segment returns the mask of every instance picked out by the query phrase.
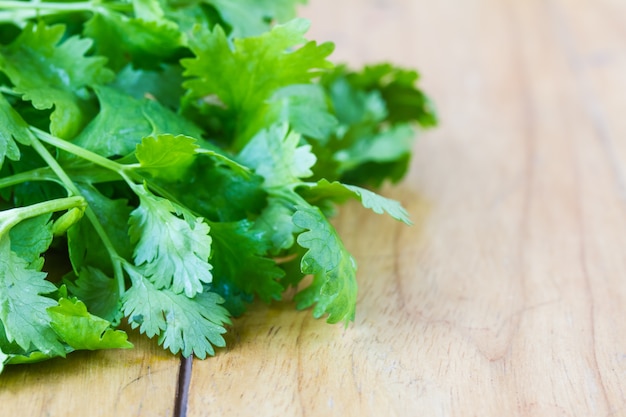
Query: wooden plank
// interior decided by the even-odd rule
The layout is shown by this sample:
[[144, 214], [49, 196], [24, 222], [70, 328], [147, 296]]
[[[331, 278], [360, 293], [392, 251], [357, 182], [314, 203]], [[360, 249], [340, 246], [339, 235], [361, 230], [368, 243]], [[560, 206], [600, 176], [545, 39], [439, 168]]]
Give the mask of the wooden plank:
[[134, 345], [135, 349], [91, 352], [74, 352], [65, 359], [56, 359], [36, 364], [7, 366], [0, 377], [0, 415], [32, 417], [39, 416], [147, 416], [172, 417], [174, 410], [180, 360], [165, 351], [155, 343], [130, 331], [129, 338]]
[[247, 316], [235, 322], [229, 349], [206, 361], [194, 361], [188, 415], [393, 416], [579, 416], [626, 415], [626, 330], [620, 323], [626, 301], [626, 217], [624, 168], [626, 124], [622, 115], [626, 98], [624, 16], [617, 1], [513, 0], [438, 1], [412, 0], [316, 0], [303, 12], [313, 20], [311, 38], [337, 41], [337, 57], [356, 65], [384, 59], [420, 68], [443, 117], [441, 127], [419, 139], [409, 178], [398, 187], [384, 189], [385, 194], [403, 201], [417, 224], [409, 228], [349, 205], [336, 220], [336, 226], [360, 264], [360, 293], [355, 324], [346, 329], [311, 319], [309, 312], [294, 312], [289, 302], [257, 307]]
[[[489, 0], [428, 2], [424, 0], [313, 0], [303, 12], [313, 20], [311, 38], [337, 41], [337, 57], [355, 65], [384, 59], [421, 69], [427, 87], [440, 107], [442, 126], [419, 140], [409, 178], [398, 187], [384, 189], [384, 194], [402, 201], [412, 214], [415, 225], [409, 228], [365, 211], [353, 203], [342, 210], [335, 224], [360, 265], [360, 292], [356, 322], [347, 329], [311, 319], [310, 312], [295, 312], [289, 302], [255, 306], [249, 315], [235, 322], [228, 349], [205, 361], [194, 361], [188, 415], [264, 415], [519, 416], [575, 416], [626, 415], [626, 330], [621, 324], [626, 298], [626, 175], [626, 117], [626, 39], [623, 3], [607, 0]], [[179, 361], [133, 333], [137, 350], [72, 354], [68, 359], [7, 369], [0, 378], [1, 415], [172, 415]]]

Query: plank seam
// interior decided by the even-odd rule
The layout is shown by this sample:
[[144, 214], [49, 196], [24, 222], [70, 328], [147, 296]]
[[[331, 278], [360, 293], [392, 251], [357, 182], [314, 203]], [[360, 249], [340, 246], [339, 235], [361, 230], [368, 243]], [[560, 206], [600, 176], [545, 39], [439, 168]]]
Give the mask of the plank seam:
[[189, 389], [192, 371], [193, 356], [185, 358], [181, 357], [176, 390], [174, 410], [173, 417], [186, 417], [189, 395]]

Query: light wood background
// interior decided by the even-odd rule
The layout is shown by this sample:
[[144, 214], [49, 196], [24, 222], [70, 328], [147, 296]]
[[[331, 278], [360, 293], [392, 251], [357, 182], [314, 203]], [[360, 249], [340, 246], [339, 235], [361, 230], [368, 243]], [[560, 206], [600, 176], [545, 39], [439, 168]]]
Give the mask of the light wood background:
[[[384, 188], [384, 195], [400, 200], [409, 210], [416, 225], [408, 227], [349, 204], [334, 221], [347, 246], [359, 262], [360, 293], [355, 323], [346, 329], [312, 319], [310, 312], [295, 312], [289, 302], [255, 306], [248, 316], [235, 322], [227, 349], [206, 361], [181, 362], [133, 335], [137, 350], [74, 354], [68, 359], [33, 366], [9, 368], [0, 378], [0, 415], [5, 416], [205, 416], [540, 416], [626, 416], [626, 0], [312, 0], [301, 14], [314, 22], [309, 38], [336, 42], [335, 59], [357, 65], [385, 60], [420, 69], [424, 86], [437, 103], [442, 126], [419, 137], [409, 177], [400, 186]], [[180, 365], [192, 365], [187, 384]]]

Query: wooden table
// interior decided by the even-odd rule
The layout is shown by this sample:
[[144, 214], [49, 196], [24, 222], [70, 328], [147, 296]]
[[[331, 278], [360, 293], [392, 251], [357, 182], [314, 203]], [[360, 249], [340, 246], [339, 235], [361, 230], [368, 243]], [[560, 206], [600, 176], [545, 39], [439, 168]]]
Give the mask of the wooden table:
[[255, 306], [249, 315], [233, 324], [228, 348], [209, 360], [182, 361], [165, 353], [152, 342], [131, 334], [136, 350], [72, 354], [69, 358], [27, 367], [10, 367], [0, 378], [0, 415], [7, 416], [206, 416], [626, 416], [626, 136], [626, 2], [618, 0], [314, 0], [301, 13], [314, 21], [310, 38], [337, 42], [335, 59], [357, 64], [386, 60], [421, 69], [424, 86], [438, 104], [442, 126], [419, 137], [410, 174], [400, 186], [384, 188], [383, 194], [403, 201], [415, 223], [411, 228], [348, 204], [334, 222], [359, 264], [360, 295], [355, 323], [346, 329], [313, 319], [309, 311], [295, 312], [289, 302]]

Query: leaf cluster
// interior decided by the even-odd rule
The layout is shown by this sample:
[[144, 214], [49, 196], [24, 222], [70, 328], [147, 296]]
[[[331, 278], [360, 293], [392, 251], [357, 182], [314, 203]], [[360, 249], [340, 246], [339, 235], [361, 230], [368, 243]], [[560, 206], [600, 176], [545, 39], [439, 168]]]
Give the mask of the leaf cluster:
[[[437, 124], [432, 103], [418, 87], [418, 73], [382, 63], [356, 72], [328, 60], [334, 45], [306, 39], [309, 22], [295, 17], [298, 0], [97, 0], [53, 2], [0, 0], [0, 366], [39, 361], [83, 349], [131, 348], [122, 327], [125, 323], [175, 353], [203, 358], [222, 346], [231, 318], [244, 313], [251, 302], [280, 300], [288, 287], [296, 287], [296, 308], [312, 308], [315, 317], [327, 316], [329, 323], [353, 321], [357, 296], [356, 265], [328, 218], [334, 206], [354, 198], [370, 209], [410, 224], [403, 206], [370, 190], [386, 181], [398, 182], [405, 174], [417, 130]], [[65, 270], [50, 266], [50, 259], [61, 257]], [[313, 276], [310, 285], [301, 285], [305, 275]]]

